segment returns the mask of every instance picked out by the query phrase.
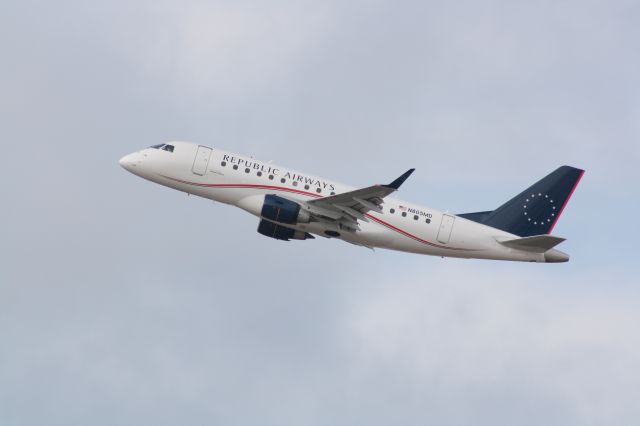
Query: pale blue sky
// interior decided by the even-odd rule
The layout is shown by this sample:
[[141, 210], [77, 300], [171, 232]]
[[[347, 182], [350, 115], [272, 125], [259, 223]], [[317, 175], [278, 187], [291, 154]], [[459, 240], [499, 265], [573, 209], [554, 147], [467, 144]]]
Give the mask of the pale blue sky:
[[[405, 424], [636, 425], [640, 350], [636, 212], [639, 206], [640, 116], [640, 6], [634, 1], [490, 2], [113, 1], [104, 3], [23, 1], [6, 3], [0, 16], [0, 94], [3, 140], [0, 270], [0, 423], [4, 425], [138, 424], [243, 425]], [[257, 220], [243, 212], [153, 185], [123, 171], [116, 161], [127, 152], [172, 139], [188, 140], [246, 154], [355, 185], [386, 182], [411, 167], [418, 168], [398, 196], [419, 203], [456, 212], [492, 209], [563, 163], [588, 170], [554, 232], [569, 239], [560, 247], [573, 256], [569, 264], [547, 265], [445, 259], [362, 249], [336, 241], [277, 242], [256, 234]]]

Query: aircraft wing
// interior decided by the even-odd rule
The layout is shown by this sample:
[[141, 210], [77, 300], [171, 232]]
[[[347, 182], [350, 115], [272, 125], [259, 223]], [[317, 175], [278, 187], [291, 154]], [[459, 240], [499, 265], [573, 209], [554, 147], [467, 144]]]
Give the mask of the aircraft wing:
[[391, 183], [386, 185], [376, 185], [326, 197], [310, 200], [306, 202], [311, 212], [337, 220], [344, 219], [355, 222], [361, 220], [369, 222], [365, 214], [370, 211], [381, 212], [381, 206], [385, 197], [396, 191], [415, 170], [412, 168]]

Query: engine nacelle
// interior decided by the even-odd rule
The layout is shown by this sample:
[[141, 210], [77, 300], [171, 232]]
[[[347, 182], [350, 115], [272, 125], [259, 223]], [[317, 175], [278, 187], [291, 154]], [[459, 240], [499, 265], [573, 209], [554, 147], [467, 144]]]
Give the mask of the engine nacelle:
[[276, 222], [286, 224], [308, 223], [310, 220], [310, 215], [307, 211], [302, 209], [298, 203], [294, 202], [276, 195], [269, 194], [265, 196], [261, 212], [261, 216], [266, 219]]
[[302, 240], [315, 238], [310, 234], [302, 231], [298, 231], [293, 229], [278, 225], [276, 223], [270, 222], [266, 220], [261, 220], [258, 227], [257, 231], [261, 234], [271, 238], [288, 241], [291, 239]]

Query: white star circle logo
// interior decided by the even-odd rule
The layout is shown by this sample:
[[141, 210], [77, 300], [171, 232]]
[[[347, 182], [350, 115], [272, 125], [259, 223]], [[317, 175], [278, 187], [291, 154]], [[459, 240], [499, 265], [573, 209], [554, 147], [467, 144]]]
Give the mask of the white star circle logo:
[[[523, 214], [527, 219], [528, 222], [531, 222], [535, 225], [543, 225], [551, 223], [554, 219], [556, 215], [556, 207], [554, 204], [554, 200], [550, 198], [547, 194], [538, 193], [538, 194], [533, 193], [526, 199], [523, 208]], [[552, 212], [544, 217], [532, 218], [528, 211], [529, 204], [541, 199], [543, 199], [537, 203], [546, 203], [552, 208], [548, 211]], [[546, 207], [544, 210], [547, 211]]]

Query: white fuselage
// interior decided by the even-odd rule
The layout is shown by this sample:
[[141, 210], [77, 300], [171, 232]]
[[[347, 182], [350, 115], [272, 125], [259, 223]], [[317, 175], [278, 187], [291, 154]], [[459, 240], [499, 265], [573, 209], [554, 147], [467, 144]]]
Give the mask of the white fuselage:
[[[186, 142], [171, 142], [176, 149], [172, 152], [150, 148], [127, 155], [120, 160], [120, 164], [128, 171], [153, 182], [191, 194], [239, 207], [256, 216], [260, 217], [265, 195], [275, 194], [293, 201], [305, 201], [351, 191], [355, 188], [333, 181], [218, 149], [210, 150], [207, 160], [203, 154], [199, 159], [199, 145]], [[382, 212], [369, 211], [366, 215], [368, 221], [359, 221], [360, 230], [353, 232], [339, 232], [339, 238], [354, 244], [429, 255], [450, 257], [545, 262], [545, 253], [533, 253], [503, 246], [499, 241], [517, 238], [515, 235], [450, 214], [393, 198], [388, 196], [384, 201]], [[310, 222], [289, 227], [302, 231], [326, 237], [326, 231], [338, 231], [334, 225], [321, 222]]]

